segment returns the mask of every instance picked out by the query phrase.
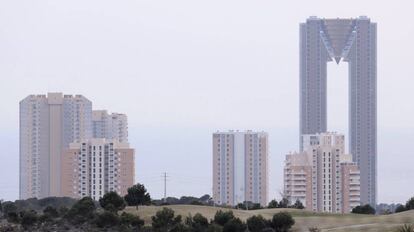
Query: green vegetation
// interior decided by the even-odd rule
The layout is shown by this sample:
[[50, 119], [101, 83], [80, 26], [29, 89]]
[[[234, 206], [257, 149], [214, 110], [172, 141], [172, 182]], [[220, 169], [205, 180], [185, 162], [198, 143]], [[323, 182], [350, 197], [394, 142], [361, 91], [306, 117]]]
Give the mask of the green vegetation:
[[144, 186], [144, 185], [138, 183], [138, 184], [135, 185], [129, 188], [128, 188], [127, 192], [128, 192], [126, 196], [124, 198], [128, 205], [129, 206], [136, 206], [137, 211], [138, 210], [138, 206], [141, 205], [148, 205], [151, 203], [151, 199], [150, 194], [149, 194]]
[[362, 206], [358, 206], [352, 209], [352, 213], [359, 214], [375, 214], [375, 209], [368, 204]]

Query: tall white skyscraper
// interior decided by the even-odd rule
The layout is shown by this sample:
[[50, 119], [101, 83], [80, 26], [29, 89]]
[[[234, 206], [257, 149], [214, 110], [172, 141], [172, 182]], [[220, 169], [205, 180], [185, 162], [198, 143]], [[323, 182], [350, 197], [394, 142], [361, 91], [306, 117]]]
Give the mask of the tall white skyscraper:
[[338, 64], [342, 61], [348, 63], [349, 77], [349, 133], [350, 137], [349, 150], [361, 171], [361, 203], [370, 204], [375, 207], [377, 196], [377, 68], [377, 25], [368, 18], [363, 16], [354, 19], [323, 19], [315, 17], [309, 17], [305, 23], [300, 23], [300, 140], [303, 135], [327, 132], [327, 62], [334, 61]]
[[61, 161], [62, 152], [73, 142], [79, 142], [83, 139], [88, 139], [92, 137], [92, 103], [87, 99], [80, 95], [62, 95], [62, 93], [50, 93], [47, 95], [31, 95], [27, 97], [20, 102], [20, 199], [25, 199], [34, 197], [41, 198], [60, 195]]
[[128, 142], [128, 127], [127, 116], [124, 114], [114, 113], [110, 114], [105, 110], [94, 110], [92, 118], [93, 122], [93, 138], [99, 138], [116, 139], [122, 142]]
[[242, 132], [237, 132], [231, 131], [229, 132], [218, 132], [213, 134], [213, 198], [216, 204], [221, 205], [228, 205], [233, 206], [239, 203], [247, 202], [258, 203], [264, 206], [268, 203], [268, 135], [264, 132], [254, 132], [250, 131]]

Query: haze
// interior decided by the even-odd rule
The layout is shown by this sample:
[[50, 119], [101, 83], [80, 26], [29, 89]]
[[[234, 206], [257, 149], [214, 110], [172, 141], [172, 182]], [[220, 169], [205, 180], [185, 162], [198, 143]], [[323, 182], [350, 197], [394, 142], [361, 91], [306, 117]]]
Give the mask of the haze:
[[[29, 94], [45, 94], [49, 92], [62, 92], [66, 94], [82, 94], [93, 102], [94, 109], [107, 109], [128, 115], [130, 145], [136, 149], [136, 180], [146, 185], [153, 197], [160, 198], [163, 194], [162, 172], [169, 173], [168, 196], [211, 194], [211, 133], [217, 130], [238, 129], [263, 130], [269, 132], [270, 150], [270, 198], [279, 198], [283, 185], [282, 175], [284, 155], [291, 150], [298, 150], [299, 114], [299, 24], [312, 15], [329, 18], [347, 18], [365, 15], [378, 24], [378, 186], [379, 202], [403, 202], [414, 194], [412, 163], [414, 162], [412, 144], [414, 140], [414, 103], [412, 56], [414, 49], [413, 3], [409, 0], [403, 1], [253, 1], [195, 1], [191, 0], [159, 1], [108, 1], [104, 0], [88, 1], [0, 1], [0, 161], [0, 198], [9, 200], [18, 198], [18, 164], [19, 158], [18, 137], [19, 119], [18, 102]], [[329, 63], [329, 78], [329, 130], [347, 134], [347, 63]]]

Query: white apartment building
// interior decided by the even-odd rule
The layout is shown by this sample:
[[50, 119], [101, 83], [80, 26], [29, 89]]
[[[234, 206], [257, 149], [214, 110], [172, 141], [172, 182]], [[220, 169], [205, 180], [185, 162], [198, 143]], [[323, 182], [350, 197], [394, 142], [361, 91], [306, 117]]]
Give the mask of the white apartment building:
[[124, 114], [114, 113], [110, 114], [105, 110], [94, 110], [92, 114], [93, 132], [93, 138], [99, 138], [116, 139], [123, 143], [128, 143], [128, 127], [127, 116]]
[[284, 195], [292, 202], [299, 200], [304, 204], [307, 209], [319, 212], [348, 213], [354, 207], [360, 204], [360, 193], [359, 170], [356, 164], [352, 160], [352, 156], [344, 153], [344, 135], [329, 132], [313, 135], [304, 135], [302, 139], [304, 151], [300, 153], [291, 153], [286, 156], [284, 175]]
[[91, 139], [76, 143], [70, 144], [70, 148], [65, 152], [62, 164], [62, 169], [64, 173], [62, 176], [62, 195], [75, 198], [79, 198], [89, 196], [98, 201], [104, 194], [110, 191], [114, 191], [123, 196], [127, 193], [127, 189], [134, 184], [134, 150], [130, 148], [128, 143], [122, 143], [117, 140], [95, 139]]
[[245, 132], [233, 131], [227, 132], [218, 132], [213, 134], [213, 198], [216, 204], [221, 205], [228, 205], [233, 206], [245, 202], [259, 203], [263, 206], [267, 204], [268, 200], [268, 135], [264, 132], [259, 132], [247, 131]]

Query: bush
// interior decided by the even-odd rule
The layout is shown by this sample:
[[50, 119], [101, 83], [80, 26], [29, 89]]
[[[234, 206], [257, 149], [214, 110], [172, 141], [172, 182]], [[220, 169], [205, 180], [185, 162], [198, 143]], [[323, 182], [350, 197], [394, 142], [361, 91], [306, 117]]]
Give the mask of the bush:
[[179, 215], [175, 217], [174, 212], [172, 209], [164, 207], [161, 211], [156, 212], [156, 215], [151, 217], [152, 219], [152, 226], [155, 231], [169, 231], [176, 228], [181, 222], [181, 216]]
[[270, 201], [268, 205], [268, 208], [278, 208], [278, 202], [274, 199]]
[[292, 207], [298, 209], [304, 209], [305, 208], [301, 201], [300, 200], [296, 200], [296, 201]]
[[223, 226], [223, 232], [244, 232], [246, 229], [246, 225], [238, 218], [234, 218], [230, 220]]
[[278, 207], [279, 208], [288, 208], [290, 203], [288, 199], [286, 198], [284, 198], [279, 202]]
[[414, 232], [414, 227], [412, 225], [404, 224], [404, 225], [398, 228], [397, 231], [398, 232]]
[[221, 226], [223, 226], [229, 221], [235, 218], [232, 211], [228, 211], [224, 212], [220, 210], [218, 210], [215, 215], [213, 221], [215, 223]]
[[398, 205], [396, 209], [395, 208], [395, 213], [404, 212], [402, 211], [407, 211], [407, 210], [404, 205]]
[[144, 220], [140, 219], [140, 217], [129, 213], [123, 212], [120, 217], [120, 223], [123, 225], [130, 226], [135, 229], [138, 229], [144, 226]]
[[410, 210], [414, 209], [414, 197], [411, 198], [407, 201], [405, 206], [406, 210]]
[[88, 197], [84, 197], [75, 203], [67, 213], [66, 216], [69, 220], [75, 223], [82, 223], [94, 217], [94, 212], [95, 214], [96, 207], [92, 198]]
[[59, 214], [57, 210], [53, 207], [52, 206], [48, 206], [43, 210], [43, 214], [44, 214], [50, 217], [51, 218], [55, 218], [59, 216]]
[[7, 217], [7, 221], [11, 223], [19, 223], [19, 215], [15, 212], [9, 212], [6, 217]]
[[14, 212], [12, 213], [17, 213], [17, 207], [15, 203], [11, 202], [3, 202], [2, 205], [2, 211], [4, 215], [9, 215], [7, 214]]
[[357, 214], [375, 214], [375, 209], [368, 204], [361, 206], [356, 206], [356, 207], [352, 209], [352, 213]]
[[189, 227], [192, 232], [200, 232], [205, 231], [208, 229], [209, 225], [208, 219], [199, 213], [197, 213], [192, 217], [190, 216], [186, 218], [186, 220], [185, 224]]
[[38, 218], [37, 213], [34, 211], [24, 211], [22, 212], [21, 213], [21, 224], [23, 227], [23, 228], [27, 229], [34, 225], [37, 222]]
[[308, 232], [321, 232], [321, 230], [319, 228], [315, 227], [311, 227], [307, 229], [310, 231]]
[[113, 227], [119, 225], [120, 220], [117, 214], [113, 212], [108, 211], [104, 211], [104, 212], [98, 214], [96, 218], [95, 223], [97, 226], [101, 228], [106, 227]]
[[268, 227], [269, 223], [269, 221], [265, 219], [260, 215], [255, 215], [247, 219], [247, 226], [249, 231], [252, 232], [260, 232], [267, 227]]
[[114, 212], [116, 213], [117, 211], [122, 210], [125, 208], [125, 203], [124, 199], [115, 192], [107, 192], [109, 193], [105, 193], [103, 197], [99, 199], [99, 202], [102, 208], [109, 211]]
[[287, 232], [293, 226], [295, 222], [293, 218], [289, 213], [285, 212], [280, 212], [275, 214], [274, 214], [270, 223], [270, 227], [274, 229], [275, 231], [276, 232]]

